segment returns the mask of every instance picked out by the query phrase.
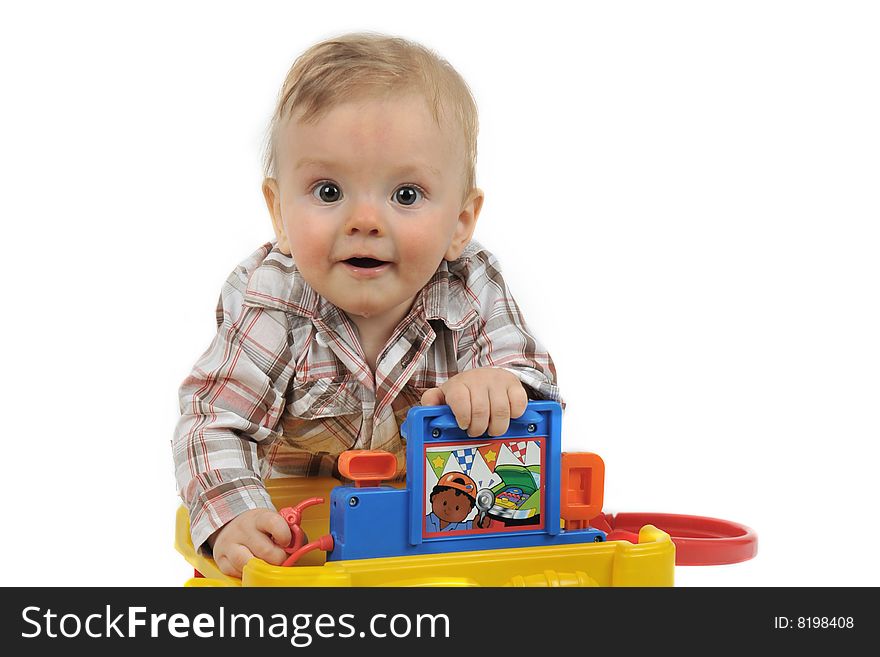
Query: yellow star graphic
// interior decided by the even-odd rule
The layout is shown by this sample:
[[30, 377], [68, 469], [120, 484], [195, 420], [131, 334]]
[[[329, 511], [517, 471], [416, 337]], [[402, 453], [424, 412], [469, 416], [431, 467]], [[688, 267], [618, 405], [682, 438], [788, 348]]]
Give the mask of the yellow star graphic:
[[494, 462], [496, 459], [497, 453], [492, 450], [491, 450], [485, 454], [485, 461], [488, 463]]
[[439, 456], [437, 456], [432, 462], [435, 467], [438, 468], [442, 467], [444, 464], [444, 460]]

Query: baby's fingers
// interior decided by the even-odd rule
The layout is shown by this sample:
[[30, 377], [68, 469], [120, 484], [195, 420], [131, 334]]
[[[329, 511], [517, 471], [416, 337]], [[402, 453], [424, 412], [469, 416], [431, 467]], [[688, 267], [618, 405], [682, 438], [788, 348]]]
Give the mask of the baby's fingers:
[[216, 555], [216, 562], [218, 566], [224, 574], [234, 577], [241, 577], [244, 566], [254, 556], [248, 548], [243, 545], [237, 544], [232, 546], [222, 554]]
[[466, 429], [470, 426], [472, 414], [471, 401], [471, 395], [469, 389], [461, 383], [454, 382], [445, 384], [445, 393], [446, 402], [449, 406], [460, 428]]
[[473, 386], [469, 389], [470, 405], [470, 422], [467, 432], [469, 436], [476, 437], [481, 435], [486, 432], [490, 422], [492, 407], [490, 399], [490, 392], [486, 387], [480, 386]]
[[492, 436], [499, 436], [506, 432], [509, 426], [509, 422], [511, 417], [511, 408], [508, 390], [502, 387], [493, 387], [489, 388], [488, 393], [491, 409], [491, 413], [488, 425], [488, 433]]
[[439, 388], [431, 388], [423, 393], [421, 397], [421, 405], [425, 406], [440, 405], [446, 403], [444, 392]]
[[528, 396], [522, 382], [517, 381], [508, 387], [507, 392], [510, 406], [511, 418], [515, 419], [521, 417], [527, 408], [528, 400]]
[[292, 539], [291, 531], [287, 523], [280, 514], [272, 512], [267, 512], [258, 518], [256, 524], [256, 529], [266, 535], [271, 536], [272, 541], [280, 547], [285, 547], [289, 545]]
[[253, 555], [271, 564], [276, 565], [282, 564], [288, 555], [284, 550], [275, 543], [265, 534], [262, 534], [255, 538], [250, 548]]

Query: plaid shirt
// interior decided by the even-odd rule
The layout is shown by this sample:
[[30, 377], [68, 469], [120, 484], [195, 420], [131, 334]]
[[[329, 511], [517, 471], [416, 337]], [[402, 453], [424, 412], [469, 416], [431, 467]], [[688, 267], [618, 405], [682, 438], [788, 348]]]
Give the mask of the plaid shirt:
[[463, 370], [492, 366], [505, 368], [519, 377], [531, 398], [560, 400], [552, 359], [530, 332], [503, 279], [497, 259], [473, 240], [456, 262], [442, 262], [378, 357], [375, 376], [366, 363], [353, 322], [336, 306], [319, 296], [303, 279], [291, 258], [267, 243], [236, 268], [223, 286], [217, 311], [218, 333], [180, 388], [180, 416], [172, 446], [179, 493], [189, 508], [193, 543], [197, 548], [216, 530], [247, 509], [274, 508], [261, 481], [271, 475], [338, 475], [336, 457], [347, 449], [384, 449], [398, 457], [398, 478], [405, 474], [405, 445], [399, 433], [399, 424], [424, 391], [438, 386]]

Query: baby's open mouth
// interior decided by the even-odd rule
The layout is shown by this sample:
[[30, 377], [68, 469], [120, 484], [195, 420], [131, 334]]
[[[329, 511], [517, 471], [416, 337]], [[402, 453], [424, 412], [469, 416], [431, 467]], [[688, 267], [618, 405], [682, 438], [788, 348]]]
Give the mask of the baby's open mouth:
[[367, 257], [354, 257], [343, 261], [358, 268], [375, 268], [387, 263], [387, 262]]

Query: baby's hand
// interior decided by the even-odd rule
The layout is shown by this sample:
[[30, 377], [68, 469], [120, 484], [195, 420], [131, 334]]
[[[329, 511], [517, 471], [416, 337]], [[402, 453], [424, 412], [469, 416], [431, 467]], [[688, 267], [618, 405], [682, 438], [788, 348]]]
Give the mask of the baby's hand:
[[528, 401], [526, 391], [519, 379], [509, 371], [498, 368], [488, 367], [470, 370], [457, 374], [438, 388], [433, 388], [424, 392], [421, 398], [422, 405], [433, 405], [448, 404], [461, 428], [466, 429], [469, 436], [475, 437], [487, 432], [494, 436], [500, 435], [507, 431], [510, 419], [519, 417], [525, 412]]
[[235, 577], [241, 577], [242, 571], [247, 561], [256, 556], [273, 565], [281, 565], [289, 555], [281, 548], [288, 546], [292, 538], [290, 529], [280, 514], [270, 509], [252, 509], [239, 515], [213, 534], [209, 542], [212, 546], [214, 559], [220, 569], [224, 574]]

